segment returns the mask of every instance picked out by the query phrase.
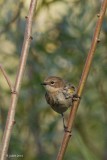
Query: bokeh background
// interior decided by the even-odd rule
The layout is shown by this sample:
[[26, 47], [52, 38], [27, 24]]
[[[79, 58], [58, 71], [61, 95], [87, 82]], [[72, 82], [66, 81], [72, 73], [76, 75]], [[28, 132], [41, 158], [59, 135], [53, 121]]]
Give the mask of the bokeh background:
[[[25, 73], [18, 102], [15, 119], [16, 123], [13, 130], [8, 155], [17, 155], [22, 156], [18, 159], [28, 160], [55, 160], [64, 133], [61, 116], [53, 111], [46, 103], [44, 96], [45, 92], [43, 87], [40, 84], [48, 75], [57, 75], [78, 86], [84, 64], [91, 42], [97, 19], [97, 14], [99, 11], [101, 4], [101, 0], [38, 0], [37, 11], [35, 12], [32, 29], [33, 40], [30, 49]], [[64, 160], [107, 160], [107, 13], [103, 23], [103, 24], [100, 36], [101, 42], [98, 44], [91, 69], [84, 92], [76, 117], [74, 127], [72, 131], [72, 138], [70, 141]], [[10, 78], [13, 84], [16, 76], [23, 40], [25, 26], [26, 22], [25, 17], [27, 15], [30, 1], [28, 0], [0, 0], [0, 62], [4, 67]], [[0, 71], [0, 141], [1, 141], [5, 124], [7, 114], [10, 102], [10, 90], [3, 76]], [[66, 121], [69, 114], [69, 110], [65, 113]], [[16, 158], [8, 157], [8, 159], [17, 159]]]

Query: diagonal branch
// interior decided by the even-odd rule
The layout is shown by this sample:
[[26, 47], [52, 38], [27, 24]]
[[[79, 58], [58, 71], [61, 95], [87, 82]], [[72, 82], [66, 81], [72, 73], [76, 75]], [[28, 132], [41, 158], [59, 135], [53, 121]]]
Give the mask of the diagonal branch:
[[0, 65], [0, 69], [4, 77], [7, 82], [8, 85], [11, 91], [13, 90], [13, 88], [10, 80], [7, 74], [1, 64]]
[[[102, 4], [100, 12], [97, 16], [98, 16], [98, 20], [96, 26], [93, 38], [91, 45], [86, 61], [83, 71], [79, 84], [78, 90], [77, 93], [80, 98], [83, 92], [89, 72], [93, 58], [95, 52], [96, 46], [99, 41], [99, 35], [101, 28], [101, 27], [105, 13], [107, 6], [107, 0], [104, 0]], [[64, 135], [61, 146], [59, 152], [57, 156], [57, 160], [62, 160], [64, 156], [66, 150], [69, 142], [70, 136], [69, 132], [66, 132]], [[71, 131], [73, 126], [74, 121], [76, 114], [80, 101], [80, 100], [73, 102], [73, 106], [70, 112], [70, 114], [68, 120], [67, 126], [69, 131]]]
[[22, 48], [20, 60], [19, 65], [18, 71], [16, 77], [14, 88], [13, 92], [12, 90], [11, 102], [10, 107], [8, 113], [6, 124], [3, 137], [1, 146], [0, 151], [0, 160], [6, 160], [6, 157], [9, 144], [11, 135], [15, 120], [14, 119], [16, 110], [16, 106], [17, 102], [20, 89], [23, 76], [26, 64], [28, 54], [30, 43], [32, 39], [31, 35], [32, 21], [35, 7], [37, 3], [37, 0], [31, 0], [30, 5], [28, 16], [26, 18], [26, 25], [24, 37], [24, 40]]

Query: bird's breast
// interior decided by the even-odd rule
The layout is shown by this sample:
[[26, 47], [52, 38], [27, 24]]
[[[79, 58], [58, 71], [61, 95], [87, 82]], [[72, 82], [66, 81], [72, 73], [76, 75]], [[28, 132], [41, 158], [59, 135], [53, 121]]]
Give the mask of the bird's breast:
[[65, 97], [63, 93], [64, 92], [58, 91], [57, 93], [51, 94], [46, 94], [46, 99], [48, 103], [48, 105], [49, 103], [53, 110], [54, 110], [59, 113], [62, 113], [66, 111], [72, 104], [72, 99], [71, 98], [67, 99]]

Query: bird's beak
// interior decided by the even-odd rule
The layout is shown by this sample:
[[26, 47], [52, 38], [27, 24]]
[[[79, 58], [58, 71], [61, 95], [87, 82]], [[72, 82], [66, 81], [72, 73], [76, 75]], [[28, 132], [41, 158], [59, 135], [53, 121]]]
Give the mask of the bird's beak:
[[44, 86], [45, 85], [48, 85], [44, 82], [40, 84]]

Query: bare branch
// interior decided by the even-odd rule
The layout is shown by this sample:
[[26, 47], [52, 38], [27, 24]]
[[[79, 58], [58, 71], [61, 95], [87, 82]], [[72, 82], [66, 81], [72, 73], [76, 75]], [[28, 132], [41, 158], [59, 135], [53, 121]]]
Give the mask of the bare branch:
[[[104, 0], [102, 4], [100, 13], [98, 14], [97, 15], [98, 19], [95, 30], [93, 38], [91, 45], [86, 61], [83, 71], [79, 84], [78, 91], [77, 93], [80, 98], [83, 92], [84, 86], [85, 88], [86, 81], [88, 76], [92, 61], [95, 51], [97, 43], [99, 42], [99, 35], [101, 27], [105, 13], [107, 6], [107, 0]], [[73, 126], [74, 121], [76, 114], [80, 101], [80, 100], [73, 102], [73, 106], [70, 112], [70, 114], [68, 120], [67, 126], [69, 131], [71, 131]], [[68, 145], [70, 137], [70, 135], [67, 131], [64, 135], [62, 142], [57, 158], [57, 160], [62, 160], [63, 158]]]
[[30, 43], [32, 39], [31, 34], [32, 21], [35, 7], [37, 3], [37, 0], [31, 0], [29, 11], [26, 21], [26, 27], [24, 36], [24, 40], [22, 48], [20, 60], [19, 65], [18, 71], [17, 73], [15, 82], [14, 89], [12, 92], [10, 108], [9, 109], [7, 119], [4, 133], [2, 142], [0, 150], [0, 160], [6, 160], [6, 156], [9, 144], [12, 131], [15, 120], [14, 119], [16, 110], [16, 106], [17, 102], [20, 89], [23, 76], [24, 72], [27, 59]]
[[9, 78], [2, 65], [0, 63], [0, 69], [4, 77], [5, 78], [10, 89], [12, 92], [13, 88], [11, 82]]

